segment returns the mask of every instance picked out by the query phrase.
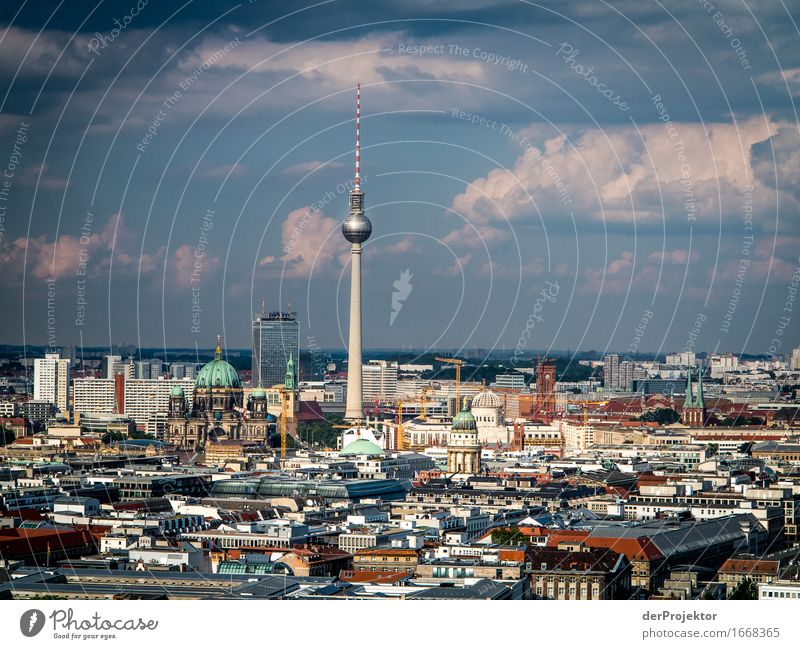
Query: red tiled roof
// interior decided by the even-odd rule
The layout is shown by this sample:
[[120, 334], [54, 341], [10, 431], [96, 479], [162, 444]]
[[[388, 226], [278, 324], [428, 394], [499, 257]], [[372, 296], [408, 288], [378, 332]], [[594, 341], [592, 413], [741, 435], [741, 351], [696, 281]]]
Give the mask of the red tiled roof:
[[718, 573], [745, 573], [749, 574], [778, 575], [779, 567], [779, 561], [775, 561], [758, 559], [745, 559], [729, 558], [724, 562]]
[[26, 557], [47, 552], [49, 547], [51, 552], [55, 552], [83, 547], [92, 544], [95, 539], [89, 530], [59, 529], [47, 528], [37, 529], [15, 528], [14, 529], [0, 530], [0, 556], [7, 559]]
[[580, 531], [554, 530], [548, 541], [548, 546], [556, 546], [562, 542], [583, 542], [587, 548], [605, 548], [625, 555], [630, 561], [637, 560], [655, 560], [662, 559], [663, 555], [648, 537], [632, 538], [620, 538], [592, 536], [587, 531]]

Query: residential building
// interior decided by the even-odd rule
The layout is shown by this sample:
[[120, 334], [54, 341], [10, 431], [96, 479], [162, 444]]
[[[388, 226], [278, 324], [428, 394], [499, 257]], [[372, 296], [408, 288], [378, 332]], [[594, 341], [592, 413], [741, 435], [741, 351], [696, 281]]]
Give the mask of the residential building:
[[52, 403], [62, 412], [67, 412], [70, 404], [70, 360], [62, 358], [58, 353], [46, 354], [44, 359], [34, 359], [34, 399]]

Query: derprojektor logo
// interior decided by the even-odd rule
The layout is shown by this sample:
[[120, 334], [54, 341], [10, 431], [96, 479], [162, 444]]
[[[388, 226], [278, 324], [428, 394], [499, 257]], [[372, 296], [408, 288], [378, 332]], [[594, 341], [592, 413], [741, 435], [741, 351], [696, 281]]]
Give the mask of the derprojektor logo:
[[45, 616], [42, 611], [35, 609], [30, 609], [22, 614], [20, 621], [20, 629], [23, 635], [27, 637], [33, 637], [40, 633], [44, 626], [45, 622]]

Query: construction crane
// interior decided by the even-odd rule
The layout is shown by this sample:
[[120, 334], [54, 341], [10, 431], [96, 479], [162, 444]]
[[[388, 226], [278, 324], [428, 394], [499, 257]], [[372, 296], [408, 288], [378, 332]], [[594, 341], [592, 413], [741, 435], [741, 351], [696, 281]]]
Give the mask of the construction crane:
[[594, 405], [606, 405], [607, 401], [582, 401], [578, 403], [580, 403], [583, 414], [583, 424], [584, 428], [588, 428], [588, 423], [589, 407], [587, 406]]
[[434, 389], [432, 386], [425, 386], [421, 388], [420, 412], [422, 421], [427, 421], [427, 402], [428, 404], [427, 393]]
[[403, 415], [402, 411], [403, 407], [403, 401], [398, 399], [396, 406], [396, 412], [397, 426], [396, 430], [397, 440], [397, 448], [400, 450], [405, 450], [405, 444], [403, 428]]
[[460, 394], [461, 367], [466, 363], [463, 360], [455, 358], [448, 358], [436, 357], [435, 360], [445, 363], [451, 364], [455, 366], [455, 375], [456, 391], [455, 389], [456, 403], [455, 411], [456, 413], [461, 409]]

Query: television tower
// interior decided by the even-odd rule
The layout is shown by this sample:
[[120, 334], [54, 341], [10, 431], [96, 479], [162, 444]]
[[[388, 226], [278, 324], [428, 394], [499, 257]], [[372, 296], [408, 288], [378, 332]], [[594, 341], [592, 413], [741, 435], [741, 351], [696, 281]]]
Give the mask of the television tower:
[[351, 278], [347, 391], [345, 419], [357, 422], [363, 418], [362, 368], [361, 303], [361, 264], [362, 244], [371, 236], [372, 228], [370, 221], [364, 214], [364, 195], [360, 187], [360, 84], [358, 84], [356, 102], [356, 127], [355, 172], [353, 188], [349, 195], [349, 214], [342, 224], [342, 232], [345, 239], [351, 243]]

